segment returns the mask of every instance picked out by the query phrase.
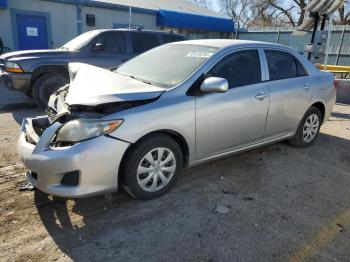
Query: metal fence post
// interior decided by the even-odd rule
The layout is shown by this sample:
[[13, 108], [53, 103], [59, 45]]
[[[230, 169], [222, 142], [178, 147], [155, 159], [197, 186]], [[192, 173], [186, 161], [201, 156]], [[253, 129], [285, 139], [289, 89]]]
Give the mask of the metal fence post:
[[280, 38], [280, 30], [278, 30], [278, 32], [276, 44], [279, 44]]
[[345, 28], [343, 28], [341, 36], [341, 38], [338, 50], [337, 49], [337, 53], [335, 65], [338, 65], [340, 53], [343, 45], [344, 38], [345, 32]]

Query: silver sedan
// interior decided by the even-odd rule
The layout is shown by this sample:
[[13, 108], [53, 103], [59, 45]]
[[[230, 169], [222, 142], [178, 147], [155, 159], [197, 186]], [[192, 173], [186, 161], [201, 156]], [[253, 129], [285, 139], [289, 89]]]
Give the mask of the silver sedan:
[[142, 199], [150, 199], [162, 195], [172, 187], [182, 168], [196, 165], [224, 156], [283, 140], [289, 140], [291, 144], [300, 147], [310, 146], [316, 139], [321, 126], [329, 117], [335, 101], [335, 88], [332, 74], [320, 71], [295, 51], [284, 46], [259, 42], [224, 40], [198, 40], [174, 43], [155, 48], [127, 62], [114, 71], [110, 71], [85, 64], [74, 63], [69, 65], [71, 82], [51, 96], [47, 116], [25, 119], [22, 124], [18, 147], [19, 154], [28, 171], [25, 176], [38, 188], [46, 193], [65, 197], [80, 197], [115, 192], [121, 184], [132, 196]]

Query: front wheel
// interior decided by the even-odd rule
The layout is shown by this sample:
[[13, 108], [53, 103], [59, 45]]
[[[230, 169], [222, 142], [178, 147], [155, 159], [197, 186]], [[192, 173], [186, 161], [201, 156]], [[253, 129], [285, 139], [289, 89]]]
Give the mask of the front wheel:
[[156, 135], [154, 136], [150, 136], [134, 146], [128, 153], [124, 161], [121, 171], [121, 183], [126, 190], [128, 192], [134, 197], [140, 199], [152, 199], [160, 196], [168, 191], [172, 187], [175, 182], [177, 177], [181, 170], [183, 165], [182, 154], [180, 147], [177, 142], [167, 135]]
[[294, 138], [290, 140], [290, 143], [295, 146], [300, 147], [306, 147], [312, 145], [315, 140], [318, 136], [322, 121], [322, 117], [321, 113], [319, 109], [315, 107], [311, 107], [305, 114], [299, 126]]
[[34, 101], [40, 109], [45, 109], [47, 106], [50, 96], [61, 87], [65, 85], [69, 82], [68, 78], [62, 74], [56, 73], [46, 73], [38, 78], [35, 82], [33, 86], [32, 93], [33, 99]]

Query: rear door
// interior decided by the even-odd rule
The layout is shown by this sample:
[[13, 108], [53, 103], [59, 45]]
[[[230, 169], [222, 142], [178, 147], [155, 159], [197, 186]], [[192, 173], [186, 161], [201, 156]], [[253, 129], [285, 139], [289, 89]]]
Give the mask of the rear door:
[[130, 32], [130, 39], [132, 52], [132, 56], [136, 56], [153, 48], [160, 45], [160, 40], [158, 35], [156, 34], [151, 33], [147, 32], [140, 32], [136, 31], [134, 32]]
[[265, 50], [266, 60], [269, 73], [269, 78], [268, 85], [270, 93], [270, 103], [266, 129], [264, 136], [266, 140], [276, 138], [287, 134], [297, 126], [307, 108], [312, 97], [313, 91], [308, 74], [300, 61], [293, 55], [287, 52], [279, 50]]
[[232, 150], [238, 148], [257, 143], [262, 140], [264, 132], [269, 102], [269, 97], [267, 84], [262, 81], [262, 76], [265, 72], [261, 68], [258, 49], [251, 49], [234, 52], [226, 56], [213, 67], [208, 73], [206, 77], [221, 77], [226, 79], [229, 83], [229, 90], [224, 93], [201, 93], [197, 96], [196, 103], [196, 143], [197, 157], [200, 159]]
[[[116, 32], [108, 32], [102, 33], [94, 39], [90, 46], [90, 50], [88, 52], [90, 53], [89, 57], [86, 62], [94, 65], [108, 69], [112, 69], [115, 68], [126, 61], [130, 58], [130, 54], [128, 52], [127, 47], [127, 43], [126, 32], [120, 32], [114, 31]], [[102, 45], [102, 48], [98, 50], [95, 49], [96, 44]]]

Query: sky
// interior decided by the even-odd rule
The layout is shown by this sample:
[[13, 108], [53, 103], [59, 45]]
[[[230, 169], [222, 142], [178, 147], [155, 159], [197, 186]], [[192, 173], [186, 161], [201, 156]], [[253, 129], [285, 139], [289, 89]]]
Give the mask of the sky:
[[218, 1], [214, 0], [210, 0], [208, 1], [212, 8], [217, 12], [221, 11], [220, 10], [219, 6]]

